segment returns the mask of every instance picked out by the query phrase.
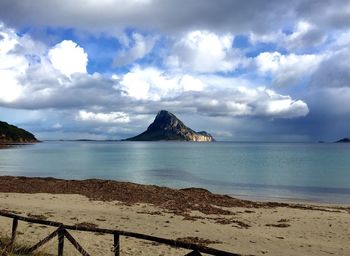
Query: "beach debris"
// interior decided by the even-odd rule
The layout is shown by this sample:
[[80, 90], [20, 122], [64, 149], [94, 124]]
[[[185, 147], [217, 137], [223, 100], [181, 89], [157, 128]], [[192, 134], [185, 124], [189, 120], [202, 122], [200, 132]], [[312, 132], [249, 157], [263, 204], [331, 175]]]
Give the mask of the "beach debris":
[[44, 220], [48, 219], [48, 217], [42, 214], [38, 214], [28, 213], [27, 216], [32, 218], [41, 219], [39, 220]]
[[86, 222], [82, 222], [80, 223], [76, 223], [75, 225], [79, 227], [92, 228], [97, 228], [98, 226], [97, 224]]
[[278, 224], [266, 224], [265, 226], [271, 227], [275, 227], [282, 228], [290, 227], [292, 225], [285, 223], [280, 223]]
[[206, 215], [213, 215], [217, 214], [224, 215], [235, 215], [231, 208], [243, 208], [245, 212], [249, 209], [286, 207], [290, 208], [308, 210], [314, 210], [328, 212], [350, 212], [349, 207], [326, 207], [297, 204], [293, 204], [270, 202], [256, 202], [234, 198], [230, 196], [215, 194], [205, 189], [199, 188], [174, 189], [152, 185], [144, 185], [127, 182], [121, 182], [109, 180], [90, 179], [86, 180], [66, 180], [51, 178], [36, 178], [24, 177], [2, 176], [0, 180], [0, 192], [7, 193], [40, 193], [63, 194], [79, 194], [85, 196], [91, 200], [100, 201], [118, 202], [118, 204], [133, 205], [140, 203], [150, 204], [156, 206], [169, 213], [184, 216], [188, 215], [191, 211], [198, 211]]
[[186, 237], [178, 238], [175, 240], [188, 243], [198, 244], [196, 245], [206, 246], [210, 244], [221, 244], [222, 242], [217, 240], [213, 240], [197, 237], [193, 237], [190, 236]]

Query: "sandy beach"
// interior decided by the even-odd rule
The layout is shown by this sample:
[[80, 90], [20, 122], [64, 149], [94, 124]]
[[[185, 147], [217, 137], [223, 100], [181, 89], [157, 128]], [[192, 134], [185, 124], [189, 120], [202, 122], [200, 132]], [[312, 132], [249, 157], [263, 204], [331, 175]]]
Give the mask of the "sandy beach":
[[[215, 248], [245, 255], [350, 255], [350, 207], [335, 205], [316, 205], [258, 202], [235, 199], [227, 196], [213, 194], [203, 189], [189, 189], [177, 190], [168, 188], [135, 184], [131, 183], [99, 180], [71, 181], [52, 179], [13, 177], [0, 177], [0, 210], [4, 210], [24, 216], [38, 217], [70, 224], [89, 223], [101, 228], [109, 228], [135, 232], [173, 239], [179, 239], [195, 242]], [[183, 255], [189, 252], [185, 250], [131, 238], [121, 237], [121, 255]], [[91, 255], [112, 255], [113, 236], [71, 231], [73, 235]], [[33, 244], [54, 230], [55, 228], [19, 222], [17, 242], [23, 244]], [[0, 217], [0, 233], [2, 237], [10, 235], [11, 219]], [[57, 249], [57, 238], [40, 249], [46, 253], [55, 254]], [[65, 252], [69, 255], [79, 255], [72, 246], [66, 243]]]

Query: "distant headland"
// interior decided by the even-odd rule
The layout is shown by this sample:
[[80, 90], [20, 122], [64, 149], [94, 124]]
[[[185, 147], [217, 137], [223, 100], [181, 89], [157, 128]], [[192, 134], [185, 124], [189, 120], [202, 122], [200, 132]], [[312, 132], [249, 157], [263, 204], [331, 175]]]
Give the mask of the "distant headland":
[[173, 114], [165, 110], [160, 110], [152, 124], [150, 124], [146, 131], [136, 136], [126, 139], [128, 141], [176, 141], [187, 141], [210, 142], [215, 141], [215, 139], [208, 133], [204, 131], [196, 132], [187, 126]]
[[38, 141], [33, 134], [23, 129], [16, 127], [18, 126], [11, 125], [5, 122], [0, 121], [0, 145], [2, 144], [6, 144], [27, 143], [33, 143], [38, 142]]
[[338, 143], [350, 143], [350, 138], [344, 138], [342, 139], [341, 139], [335, 142]]

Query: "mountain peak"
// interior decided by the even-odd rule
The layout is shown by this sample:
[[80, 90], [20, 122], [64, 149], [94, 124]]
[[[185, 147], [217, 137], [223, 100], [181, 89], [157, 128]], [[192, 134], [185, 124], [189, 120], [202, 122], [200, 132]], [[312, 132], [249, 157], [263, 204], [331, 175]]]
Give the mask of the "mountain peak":
[[173, 122], [177, 120], [179, 120], [175, 115], [170, 112], [166, 110], [163, 110], [159, 111], [154, 121], [155, 122], [160, 122], [169, 123]]
[[157, 114], [156, 119], [157, 117], [166, 116], [170, 116], [175, 117], [175, 115], [170, 112], [166, 110], [160, 110]]
[[165, 110], [160, 110], [162, 111], [159, 111], [153, 123], [149, 126], [147, 130], [150, 131], [157, 129], [167, 130], [172, 129], [180, 129], [185, 127], [185, 126], [175, 115], [170, 112]]
[[126, 139], [133, 141], [148, 141], [169, 140], [192, 141], [214, 141], [214, 138], [209, 134], [205, 132], [196, 132], [188, 127], [179, 119], [175, 115], [170, 112], [165, 110], [160, 110], [152, 124], [150, 124], [146, 131], [134, 137]]

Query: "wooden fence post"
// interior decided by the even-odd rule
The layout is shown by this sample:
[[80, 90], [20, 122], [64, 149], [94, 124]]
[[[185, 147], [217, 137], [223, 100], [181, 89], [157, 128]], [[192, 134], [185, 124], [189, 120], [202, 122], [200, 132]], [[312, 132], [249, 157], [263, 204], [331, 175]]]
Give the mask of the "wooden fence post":
[[92, 227], [88, 227], [80, 225], [65, 225], [60, 222], [51, 221], [16, 215], [7, 211], [0, 210], [0, 216], [1, 216], [13, 219], [12, 230], [11, 237], [8, 242], [0, 252], [0, 256], [7, 256], [14, 248], [18, 224], [18, 220], [26, 222], [45, 225], [58, 228], [55, 231], [31, 247], [26, 248], [21, 250], [22, 253], [31, 253], [52, 239], [57, 235], [58, 237], [58, 256], [63, 256], [64, 246], [64, 237], [66, 237], [75, 247], [80, 253], [87, 256], [89, 255], [77, 241], [69, 234], [67, 230], [71, 230], [109, 234], [114, 236], [113, 250], [115, 256], [120, 256], [120, 236], [132, 237], [138, 239], [146, 240], [189, 250], [192, 251], [185, 256], [199, 256], [203, 253], [219, 256], [241, 256], [241, 254], [233, 253], [195, 244], [189, 243], [179, 240], [174, 240], [143, 234], [112, 229], [105, 229]]
[[58, 256], [63, 256], [64, 242], [64, 238], [65, 230], [61, 228], [58, 232]]
[[68, 241], [70, 241], [75, 248], [82, 254], [80, 255], [86, 256], [90, 256], [90, 254], [86, 252], [84, 248], [79, 244], [67, 230], [66, 231], [65, 229], [64, 234]]
[[20, 251], [25, 255], [30, 255], [37, 249], [55, 237], [58, 233], [59, 229], [57, 229], [52, 233], [48, 235], [48, 236], [41, 240], [37, 243], [31, 247], [26, 248]]
[[11, 252], [12, 252], [15, 241], [16, 236], [16, 232], [18, 225], [18, 220], [17, 218], [13, 218], [12, 229], [11, 237], [10, 241], [8, 245], [8, 251]]
[[185, 255], [186, 256], [201, 256], [202, 255], [199, 251], [195, 250]]
[[114, 255], [116, 256], [120, 256], [120, 237], [119, 233], [114, 233]]

